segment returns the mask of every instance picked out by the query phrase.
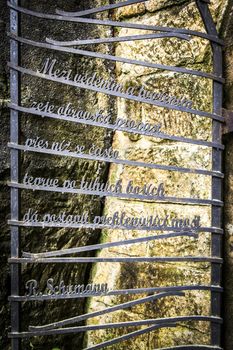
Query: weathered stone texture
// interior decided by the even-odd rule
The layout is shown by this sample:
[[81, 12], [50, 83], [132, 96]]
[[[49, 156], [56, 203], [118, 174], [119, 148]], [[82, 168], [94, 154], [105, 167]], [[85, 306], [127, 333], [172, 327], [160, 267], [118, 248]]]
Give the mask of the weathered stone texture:
[[[191, 263], [167, 264], [118, 264], [112, 263], [110, 267], [103, 263], [96, 266], [92, 278], [100, 284], [107, 280], [113, 289], [133, 288], [172, 285], [210, 284], [210, 267], [206, 264]], [[135, 137], [116, 131], [112, 145], [120, 151], [122, 158], [155, 163], [206, 169], [211, 168], [211, 154], [206, 148], [172, 142], [141, 136]], [[193, 38], [188, 42], [171, 38], [158, 40], [129, 42], [117, 45], [116, 54], [120, 56], [168, 65], [184, 66], [190, 69], [199, 69], [211, 73], [212, 63], [210, 47], [206, 41], [199, 38]], [[142, 86], [149, 91], [161, 91], [173, 95], [184, 96], [194, 102], [194, 108], [211, 111], [212, 85], [210, 81], [196, 77], [180, 75], [170, 72], [118, 63], [116, 69], [119, 81], [124, 85], [136, 88]], [[118, 117], [134, 119], [152, 123], [160, 122], [165, 133], [179, 135], [192, 138], [211, 140], [211, 120], [174, 111], [170, 111], [144, 104], [143, 105], [118, 99], [117, 110]], [[166, 195], [202, 198], [211, 198], [211, 185], [209, 177], [136, 168], [110, 166], [110, 179], [115, 180], [121, 179], [125, 183], [131, 179], [136, 185], [165, 183]], [[164, 317], [196, 314], [201, 315], [210, 313], [210, 294], [196, 291], [187, 294], [183, 297], [166, 298], [160, 301], [137, 306], [128, 310], [120, 311], [91, 320], [90, 324], [139, 320]], [[203, 24], [194, 2], [159, 2], [149, 1], [146, 5], [138, 5], [133, 8], [123, 8], [116, 11], [115, 16], [118, 20], [128, 20], [139, 23], [185, 27], [195, 30], [204, 31]], [[135, 256], [179, 256], [192, 255], [197, 256], [210, 254], [210, 235], [202, 233], [197, 240], [181, 238], [104, 250], [98, 253], [98, 257]], [[163, 329], [111, 347], [114, 349], [151, 349], [181, 344], [210, 343], [210, 330], [207, 323], [186, 323], [173, 330]], [[187, 205], [178, 205], [107, 199], [105, 207], [105, 215], [112, 215], [115, 211], [124, 212], [131, 216], [170, 215], [191, 218], [195, 215], [200, 215], [202, 226], [210, 226], [210, 208]], [[104, 242], [141, 237], [150, 234], [140, 231], [127, 231], [105, 230], [103, 237]], [[125, 328], [111, 331], [92, 332], [85, 338], [89, 345], [128, 333]], [[109, 297], [92, 299], [88, 310], [94, 310], [140, 297]], [[220, 20], [225, 3], [213, 4], [211, 9], [215, 19]], [[121, 29], [117, 35], [139, 34], [137, 30]]]
[[[78, 145], [82, 145], [89, 149], [93, 143], [102, 148], [111, 146], [111, 133], [105, 129], [86, 126], [28, 115], [22, 115], [21, 120], [22, 131], [21, 136], [21, 144], [27, 139], [39, 137], [44, 140], [62, 142], [63, 140], [70, 141], [73, 149]], [[110, 99], [106, 96], [27, 76], [22, 77], [22, 105], [29, 106], [32, 101], [43, 102], [49, 101], [56, 106], [61, 106], [71, 102], [74, 107], [92, 112], [103, 110], [107, 113], [115, 107]], [[66, 157], [47, 156], [42, 154], [24, 153], [21, 158], [22, 176], [27, 173], [33, 176], [52, 178], [79, 180], [85, 175], [87, 179], [93, 178], [93, 174], [98, 174], [101, 180], [105, 182], [108, 169], [108, 164], [93, 162]], [[83, 196], [27, 191], [22, 191], [22, 215], [31, 207], [41, 213], [58, 213], [64, 211], [75, 214], [87, 212], [91, 215], [97, 215], [102, 212], [103, 202], [101, 198], [94, 199], [89, 196]], [[91, 244], [98, 242], [100, 232], [87, 230], [55, 229], [22, 229], [22, 250], [37, 252]], [[105, 36], [110, 34], [108, 28], [74, 24], [56, 21], [48, 21], [26, 16], [22, 16], [22, 35], [33, 40], [45, 41], [46, 37], [63, 39]], [[81, 56], [58, 53], [54, 51], [48, 51], [24, 45], [22, 49], [22, 66], [36, 70], [41, 67], [43, 60], [47, 57], [58, 59], [57, 68], [68, 69], [84, 74], [92, 74], [95, 70], [104, 78], [108, 78], [112, 71], [111, 64], [103, 61], [85, 58]], [[52, 265], [33, 265], [23, 268], [22, 285], [22, 293], [25, 293], [24, 283], [31, 278], [38, 280], [41, 288], [45, 287], [47, 279], [53, 277], [57, 284], [61, 280], [71, 284], [87, 283], [89, 276], [90, 265], [84, 264], [56, 266]], [[26, 303], [23, 307], [23, 329], [27, 329], [29, 324], [42, 324], [64, 317], [70, 317], [77, 313], [82, 313], [84, 309], [83, 299], [70, 301], [55, 301], [44, 303]], [[80, 348], [82, 339], [82, 333], [75, 336], [36, 338], [23, 342], [23, 349], [45, 349], [49, 350], [57, 345], [62, 349]], [[70, 10], [83, 7], [75, 1], [64, 2], [60, 1], [22, 1], [22, 6], [38, 11], [49, 13], [54, 13], [56, 8]], [[1, 205], [4, 225], [1, 232], [1, 240], [4, 240], [4, 266], [6, 266], [6, 256], [9, 256], [9, 229], [7, 225], [7, 219], [9, 215], [9, 192], [5, 184]], [[8, 325], [7, 315], [4, 310], [5, 304], [8, 309], [7, 297], [10, 293], [8, 276], [8, 283], [4, 285], [4, 294], [1, 303], [1, 329], [7, 329]], [[9, 115], [4, 111], [3, 126], [0, 131], [4, 138], [4, 152], [10, 135], [3, 131], [8, 127]], [[6, 183], [9, 177], [9, 160], [3, 152], [4, 160], [4, 167], [1, 171], [2, 179]], [[104, 1], [85, 1], [84, 7], [98, 6]], [[9, 342], [5, 336], [1, 349], [8, 349]], [[103, 52], [109, 52], [107, 46], [103, 45], [98, 49]], [[8, 76], [2, 74], [3, 79], [8, 80]], [[9, 273], [5, 267], [4, 276]]]
[[[232, 160], [233, 144], [233, 133], [231, 132], [230, 134], [226, 135], [224, 140], [226, 147], [224, 161], [225, 174], [224, 191], [225, 208], [224, 211], [225, 233], [224, 246], [224, 254], [225, 262], [224, 267], [223, 282], [225, 290], [224, 297], [224, 324], [223, 331], [224, 349], [229, 350], [233, 349], [233, 334], [232, 330], [233, 320], [233, 229], [233, 164]], [[233, 113], [233, 107], [233, 47], [232, 43], [233, 33], [233, 1], [230, 1], [226, 9], [221, 30], [221, 34], [225, 39], [224, 66], [224, 73], [226, 80], [224, 92], [224, 108]]]

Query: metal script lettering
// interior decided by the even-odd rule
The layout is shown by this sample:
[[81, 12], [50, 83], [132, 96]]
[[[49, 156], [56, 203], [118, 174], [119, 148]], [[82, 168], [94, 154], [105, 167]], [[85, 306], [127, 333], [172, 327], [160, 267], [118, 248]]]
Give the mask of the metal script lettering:
[[95, 72], [93, 75], [81, 74], [78, 73], [74, 74], [72, 70], [57, 69], [57, 60], [55, 59], [46, 58], [39, 70], [40, 74], [48, 75], [55, 78], [62, 78], [66, 80], [70, 80], [77, 84], [81, 83], [86, 85], [88, 87], [94, 87], [109, 91], [115, 92], [148, 100], [153, 101], [157, 100], [164, 103], [179, 106], [185, 107], [191, 109], [193, 102], [183, 97], [179, 97], [171, 96], [166, 93], [153, 92], [146, 90], [142, 85], [138, 91], [134, 87], [130, 87], [126, 89], [123, 85], [117, 82], [112, 79], [106, 80], [100, 77]]
[[55, 224], [67, 226], [68, 225], [87, 225], [91, 224], [94, 226], [121, 227], [127, 228], [128, 227], [132, 227], [135, 229], [149, 229], [151, 230], [160, 228], [162, 230], [168, 228], [172, 230], [174, 229], [177, 230], [189, 231], [190, 229], [194, 230], [201, 229], [200, 216], [196, 216], [192, 219], [186, 218], [183, 219], [179, 218], [173, 218], [169, 215], [162, 217], [155, 214], [148, 217], [131, 217], [127, 216], [125, 212], [121, 213], [117, 211], [111, 216], [95, 216], [92, 223], [88, 213], [84, 213], [77, 215], [69, 214], [65, 212], [61, 212], [60, 214], [53, 214], [47, 213], [43, 215], [38, 214], [38, 212], [34, 211], [30, 208], [27, 213], [23, 216], [23, 223], [37, 223], [43, 225]]
[[85, 284], [65, 285], [64, 281], [60, 281], [58, 285], [56, 285], [53, 278], [49, 278], [46, 284], [46, 288], [44, 291], [40, 291], [38, 282], [35, 280], [30, 280], [26, 282], [25, 287], [27, 292], [26, 297], [43, 297], [47, 295], [52, 296], [68, 296], [66, 297], [84, 294], [87, 296], [98, 295], [102, 294], [107, 295], [110, 290], [108, 287], [108, 284], [89, 284], [85, 286]]

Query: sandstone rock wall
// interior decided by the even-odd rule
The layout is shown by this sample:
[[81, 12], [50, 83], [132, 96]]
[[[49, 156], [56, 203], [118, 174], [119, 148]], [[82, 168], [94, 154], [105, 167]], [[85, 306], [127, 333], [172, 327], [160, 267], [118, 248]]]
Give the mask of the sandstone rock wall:
[[[224, 296], [223, 312], [225, 321], [223, 329], [224, 332], [223, 337], [223, 343], [226, 350], [233, 348], [233, 334], [231, 330], [232, 328], [233, 316], [233, 278], [232, 280], [233, 272], [233, 252], [232, 248], [233, 234], [232, 228], [233, 222], [233, 209], [232, 205], [233, 185], [232, 181], [233, 177], [232, 160], [233, 143], [232, 145], [233, 136], [232, 132], [224, 136], [224, 142], [226, 146], [224, 161], [225, 174], [224, 191], [225, 208], [224, 213], [225, 232], [224, 247], [224, 255], [225, 261], [223, 273], [223, 283], [225, 291]], [[222, 23], [221, 34], [225, 41], [224, 60], [224, 74], [226, 81], [224, 91], [224, 104], [225, 112], [230, 114], [232, 119], [233, 103], [233, 83], [232, 85], [233, 77], [232, 73], [233, 71], [233, 47], [232, 43], [233, 33], [233, 22], [232, 18], [233, 10], [233, 2], [230, 1], [226, 10]]]
[[[28, 138], [39, 137], [50, 142], [70, 141], [73, 147], [80, 144], [89, 149], [93, 143], [102, 148], [111, 146], [111, 134], [107, 129], [85, 126], [73, 123], [28, 115], [23, 115], [21, 121], [21, 144]], [[43, 102], [48, 101], [58, 107], [71, 102], [76, 109], [93, 112], [104, 109], [107, 113], [114, 109], [113, 103], [105, 96], [36, 78], [25, 75], [22, 80], [22, 104], [29, 107], [32, 101]], [[42, 154], [24, 153], [21, 160], [23, 176], [27, 173], [35, 177], [58, 178], [62, 181], [67, 179], [74, 180], [79, 180], [85, 175], [87, 179], [91, 179], [97, 173], [102, 181], [107, 181], [108, 165], [104, 163], [86, 161], [68, 157], [48, 156]], [[85, 211], [91, 215], [97, 215], [102, 212], [103, 202], [102, 198], [45, 192], [22, 191], [22, 213], [28, 212], [28, 208], [36, 209], [40, 213], [58, 213], [64, 211], [74, 215]], [[22, 229], [22, 250], [37, 252], [97, 243], [99, 239], [100, 232], [87, 230], [57, 229]], [[10, 280], [8, 267], [6, 267], [6, 260], [9, 255], [9, 228], [6, 223], [9, 216], [9, 191], [6, 185], [9, 175], [9, 153], [6, 146], [9, 138], [9, 116], [8, 111], [4, 104], [3, 115], [1, 119], [2, 140], [4, 145], [3, 158], [3, 166], [1, 173], [3, 184], [2, 217], [4, 225], [1, 231], [1, 239], [4, 243], [4, 281], [7, 276], [7, 284], [1, 279], [3, 294], [1, 309], [2, 316], [0, 328], [4, 331], [1, 349], [9, 349], [9, 343], [6, 334], [9, 329], [9, 320], [6, 312], [8, 308], [7, 297], [10, 293]], [[54, 39], [71, 38], [99, 37], [112, 34], [108, 28], [74, 24], [56, 21], [47, 21], [24, 15], [22, 19], [22, 36], [44, 42], [47, 36]], [[46, 57], [58, 59], [57, 68], [72, 69], [82, 74], [89, 74], [98, 71], [105, 78], [109, 77], [112, 71], [111, 65], [103, 61], [93, 60], [80, 56], [60, 53], [23, 45], [22, 50], [22, 66], [36, 70], [41, 67], [43, 61]], [[88, 283], [90, 264], [62, 265], [37, 265], [33, 264], [23, 268], [22, 283], [22, 293], [25, 294], [25, 282], [34, 278], [39, 282], [41, 288], [45, 287], [47, 278], [54, 278], [55, 284], [62, 280], [67, 284]], [[70, 317], [85, 310], [82, 298], [71, 301], [60, 301], [29, 303], [23, 304], [23, 329], [27, 329], [29, 324], [42, 324], [65, 317]], [[51, 349], [56, 346], [68, 349], [79, 348], [82, 341], [82, 334], [74, 336], [37, 338], [23, 342], [23, 349]], [[98, 6], [104, 2], [103, 1], [85, 1], [84, 5], [76, 1], [63, 2], [59, 1], [21, 1], [22, 6], [39, 12], [54, 13], [57, 7], [68, 11], [77, 8]], [[3, 57], [4, 69], [2, 76], [6, 81], [5, 90], [9, 83], [8, 72], [5, 67], [7, 57]], [[101, 45], [98, 49], [103, 52], [109, 51], [105, 45]], [[8, 29], [7, 19], [4, 30]], [[7, 48], [8, 40], [3, 43]], [[5, 13], [8, 11], [4, 3]], [[10, 98], [6, 92], [6, 99]], [[101, 14], [102, 18], [107, 15]]]
[[[112, 289], [124, 289], [175, 285], [210, 284], [210, 264], [200, 263], [158, 263], [150, 264], [146, 263], [104, 264], [95, 265], [93, 279], [99, 283], [108, 281]], [[122, 132], [116, 132], [113, 141], [114, 148], [120, 149], [123, 158], [139, 161], [204, 169], [211, 169], [211, 151], [205, 147], [189, 145], [142, 136], [134, 137]], [[196, 37], [187, 42], [172, 38], [119, 44], [116, 48], [116, 55], [151, 62], [178, 66], [210, 72], [212, 68], [212, 61], [209, 42]], [[210, 111], [212, 106], [212, 83], [207, 79], [119, 63], [116, 68], [118, 79], [121, 83], [135, 88], [142, 85], [148, 90], [165, 92], [171, 95], [183, 95], [194, 102], [194, 108]], [[123, 100], [117, 100], [117, 116], [124, 118], [133, 118], [144, 122], [161, 123], [163, 131], [168, 134], [206, 140], [211, 140], [211, 121], [205, 118], [174, 111], [167, 110], [144, 104], [134, 103]], [[164, 183], [167, 196], [180, 196], [206, 199], [211, 197], [211, 182], [208, 176], [175, 173], [124, 166], [111, 166], [109, 178], [115, 181], [121, 179], [124, 185], [131, 179], [138, 186], [151, 183], [155, 184]], [[90, 324], [118, 322], [187, 315], [210, 315], [210, 296], [208, 292], [193, 291], [185, 293], [185, 297], [172, 297], [131, 308], [93, 319]], [[141, 4], [116, 11], [115, 16], [118, 20], [127, 20], [138, 23], [184, 27], [204, 32], [203, 24], [194, 2], [176, 1], [149, 1], [146, 5]], [[202, 232], [197, 240], [188, 238], [177, 238], [103, 250], [98, 253], [98, 257], [183, 256], [187, 255], [204, 256], [210, 255], [210, 235]], [[114, 349], [152, 349], [185, 344], [210, 344], [210, 330], [207, 323], [190, 323], [181, 324], [175, 329], [162, 329], [111, 347]], [[195, 215], [200, 215], [202, 226], [211, 226], [211, 211], [209, 206], [200, 206], [141, 202], [121, 199], [106, 199], [105, 214], [112, 215], [117, 210], [135, 217], [155, 215], [165, 216], [167, 214], [191, 218]], [[91, 311], [141, 297], [137, 295], [117, 297], [110, 296], [91, 300], [87, 311]], [[105, 230], [101, 239], [106, 242], [140, 237], [148, 234], [141, 231], [127, 231]], [[89, 345], [128, 333], [124, 328], [115, 330], [88, 333], [86, 340]], [[213, 16], [219, 27], [227, 2], [213, 2], [211, 8]], [[120, 36], [139, 33], [134, 30], [124, 29], [117, 32]]]

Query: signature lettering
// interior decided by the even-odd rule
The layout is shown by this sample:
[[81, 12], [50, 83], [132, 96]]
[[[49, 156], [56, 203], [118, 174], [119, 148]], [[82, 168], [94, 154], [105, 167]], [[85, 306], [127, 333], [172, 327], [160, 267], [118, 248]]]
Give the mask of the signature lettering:
[[56, 284], [53, 278], [49, 278], [46, 283], [46, 287], [42, 290], [39, 289], [39, 285], [38, 281], [33, 279], [26, 282], [25, 284], [26, 296], [29, 297], [33, 297], [54, 296], [58, 295], [63, 296], [81, 295], [83, 294], [88, 295], [103, 294], [107, 294], [110, 290], [107, 283], [99, 284], [86, 284], [88, 285], [80, 284], [76, 284], [66, 285], [63, 280]]

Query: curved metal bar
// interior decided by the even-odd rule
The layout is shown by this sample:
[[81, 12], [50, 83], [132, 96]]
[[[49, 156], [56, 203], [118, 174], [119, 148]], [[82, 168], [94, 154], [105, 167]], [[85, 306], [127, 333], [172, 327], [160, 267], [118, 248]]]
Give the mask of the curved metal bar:
[[225, 119], [221, 116], [211, 113], [188, 108], [180, 106], [171, 105], [161, 102], [155, 100], [151, 100], [123, 93], [116, 92], [100, 88], [82, 83], [76, 83], [73, 81], [60, 78], [56, 78], [51, 76], [47, 74], [43, 74], [29, 69], [13, 65], [10, 63], [7, 65], [12, 69], [21, 73], [55, 82], [61, 83], [67, 85], [76, 87], [101, 93], [108, 95], [122, 98], [139, 102], [145, 103], [156, 106], [189, 113], [203, 117], [206, 117], [223, 122]]
[[50, 264], [65, 263], [69, 264], [80, 263], [98, 263], [102, 262], [107, 263], [107, 262], [114, 263], [112, 262], [121, 263], [133, 263], [156, 262], [163, 262], [167, 263], [172, 262], [194, 262], [209, 263], [213, 263], [222, 265], [224, 259], [215, 257], [196, 256], [172, 257], [137, 257], [132, 257], [127, 258], [119, 257], [108, 258], [92, 257], [78, 257], [72, 258], [74, 257], [64, 258], [41, 258], [37, 259], [19, 258], [11, 258], [7, 261], [12, 264]]
[[187, 143], [193, 144], [220, 149], [225, 149], [225, 146], [219, 143], [215, 142], [211, 142], [202, 140], [198, 140], [182, 137], [170, 135], [161, 132], [155, 133], [148, 132], [144, 131], [136, 130], [124, 127], [119, 127], [113, 124], [106, 124], [98, 122], [90, 121], [85, 119], [66, 116], [62, 116], [54, 113], [42, 112], [32, 108], [28, 108], [9, 103], [8, 107], [14, 110], [21, 112], [39, 116], [42, 117], [46, 117], [64, 121], [66, 121], [93, 126], [96, 126], [109, 129], [114, 130], [131, 133], [139, 135], [143, 135], [156, 138]]
[[143, 200], [151, 202], [163, 202], [176, 203], [192, 204], [205, 205], [213, 205], [221, 207], [223, 206], [223, 202], [219, 200], [188, 198], [163, 196], [165, 197], [158, 196], [136, 195], [124, 193], [105, 192], [88, 190], [74, 189], [67, 189], [63, 187], [55, 187], [41, 186], [25, 185], [21, 183], [9, 182], [8, 181], [8, 185], [13, 188], [15, 188], [36, 191], [42, 191], [62, 193], [62, 194], [66, 193], [70, 194], [87, 195], [103, 197], [111, 197], [136, 200]]
[[[65, 334], [70, 334], [82, 332], [80, 331], [80, 327], [73, 327], [71, 328], [64, 328], [38, 332], [38, 331], [31, 332], [27, 332], [19, 333], [13, 332], [9, 333], [9, 338], [13, 339], [17, 337], [18, 338], [28, 338], [38, 336], [48, 335]], [[171, 324], [167, 323], [165, 324], [158, 324], [154, 326], [148, 328], [146, 329], [151, 329], [150, 332], [153, 328], [153, 330], [163, 328], [168, 328], [176, 327], [176, 324], [172, 323]], [[133, 334], [138, 335], [142, 334], [141, 332], [146, 333], [144, 330], [143, 331], [138, 331], [131, 333], [129, 333], [129, 335]], [[18, 337], [16, 336], [19, 335]]]
[[174, 166], [159, 165], [152, 163], [147, 163], [135, 161], [119, 159], [115, 159], [91, 156], [87, 154], [79, 154], [74, 152], [62, 151], [57, 151], [50, 149], [45, 149], [25, 146], [17, 144], [12, 143], [8, 143], [8, 147], [11, 148], [20, 150], [25, 151], [45, 154], [50, 155], [55, 155], [62, 156], [71, 157], [79, 159], [85, 159], [95, 161], [100, 161], [112, 163], [117, 164], [123, 164], [129, 166], [139, 167], [143, 167], [153, 169], [157, 169], [169, 171], [175, 171], [185, 173], [190, 173], [204, 175], [212, 176], [222, 178], [224, 177], [223, 173], [215, 172], [206, 170], [198, 169], [193, 169]]
[[41, 48], [45, 48], [53, 50], [81, 55], [94, 58], [98, 58], [111, 61], [125, 63], [129, 64], [142, 66], [147, 68], [151, 68], [170, 71], [178, 73], [186, 74], [205, 78], [220, 82], [220, 83], [224, 83], [225, 79], [219, 76], [215, 75], [211, 73], [207, 73], [200, 71], [192, 70], [184, 68], [153, 63], [125, 58], [117, 56], [84, 50], [59, 46], [52, 45], [48, 43], [37, 42], [17, 36], [10, 34], [9, 33], [9, 37], [19, 42], [29, 45]]
[[66, 255], [77, 254], [77, 253], [93, 251], [101, 249], [106, 249], [112, 247], [122, 246], [141, 243], [146, 242], [159, 240], [163, 239], [167, 239], [179, 237], [188, 237], [195, 238], [199, 237], [195, 233], [191, 232], [184, 233], [180, 232], [181, 233], [173, 232], [175, 233], [170, 233], [166, 234], [139, 238], [133, 239], [114, 242], [101, 244], [89, 245], [81, 247], [67, 249], [56, 251], [42, 253], [38, 253], [34, 254], [25, 252], [22, 253], [22, 257], [25, 258], [35, 259], [39, 258], [56, 257]]
[[157, 26], [138, 24], [127, 22], [110, 21], [106, 20], [88, 19], [90, 18], [72, 17], [64, 16], [48, 14], [41, 13], [34, 11], [18, 6], [12, 4], [8, 1], [7, 3], [9, 7], [21, 13], [43, 19], [64, 21], [80, 23], [84, 23], [96, 25], [112, 26], [116, 27], [127, 28], [138, 29], [142, 30], [155, 31], [168, 32], [185, 34], [200, 37], [216, 43], [220, 45], [224, 45], [224, 42], [216, 36], [200, 32], [190, 30], [181, 28], [176, 28]]
[[83, 294], [55, 295], [27, 296], [17, 296], [13, 295], [8, 298], [10, 301], [13, 300], [21, 302], [39, 301], [62, 300], [67, 300], [81, 298], [94, 297], [109, 296], [128, 295], [143, 294], [159, 292], [174, 291], [205, 291], [219, 293], [223, 293], [223, 288], [217, 286], [199, 285], [193, 285], [187, 286], [182, 286], [161, 287], [145, 288], [128, 289], [118, 290], [111, 290], [106, 293], [101, 293], [103, 292], [93, 294], [89, 294], [81, 293]]
[[174, 291], [176, 292], [168, 292], [156, 294], [131, 301], [108, 307], [102, 310], [96, 311], [89, 313], [77, 316], [67, 319], [61, 321], [55, 322], [41, 326], [29, 326], [29, 330], [31, 331], [38, 330], [48, 330], [57, 328], [76, 323], [99, 316], [111, 313], [117, 311], [132, 307], [149, 302], [158, 300], [166, 297], [175, 296], [181, 296], [179, 297], [185, 296], [185, 292], [178, 292]]
[[[132, 230], [139, 231], [169, 231], [182, 232], [182, 230], [180, 229], [175, 229], [172, 227], [156, 227], [150, 228], [146, 227], [124, 226], [120, 226], [116, 225], [112, 226], [103, 224], [76, 224], [62, 225], [54, 223], [50, 223], [46, 224], [42, 222], [35, 222], [37, 223], [32, 222], [28, 223], [28, 222], [13, 220], [9, 220], [8, 222], [9, 224], [14, 226], [29, 227], [39, 227], [46, 228], [44, 227], [65, 228], [76, 228], [97, 229], [105, 229], [103, 228], [112, 229]], [[223, 230], [215, 227], [202, 227], [194, 229], [193, 232], [210, 232], [219, 234], [223, 234]], [[190, 232], [188, 229], [187, 230], [183, 230], [183, 232]]]
[[95, 39], [82, 40], [64, 41], [60, 41], [54, 40], [50, 38], [46, 38], [46, 42], [53, 45], [60, 46], [73, 46], [92, 45], [106, 43], [110, 43], [123, 42], [132, 41], [143, 40], [156, 39], [173, 37], [185, 40], [190, 41], [190, 36], [184, 34], [168, 33], [159, 33], [157, 34], [133, 35], [132, 36], [112, 37], [103, 38]]
[[111, 346], [120, 342], [124, 342], [125, 341], [141, 335], [149, 333], [161, 328], [171, 328], [176, 327], [176, 324], [168, 324], [163, 326], [161, 325], [157, 325], [149, 327], [146, 328], [141, 330], [135, 331], [107, 341], [89, 347], [84, 349], [85, 350], [93, 350], [102, 349]]
[[74, 12], [70, 12], [59, 10], [57, 8], [56, 13], [63, 16], [69, 16], [73, 17], [80, 16], [84, 16], [98, 13], [102, 12], [119, 8], [127, 6], [144, 2], [149, 1], [147, 0], [127, 0], [127, 1], [116, 3], [118, 4], [112, 4], [95, 8], [90, 9], [82, 11]]
[[155, 324], [166, 325], [171, 323], [196, 321], [205, 322], [210, 322], [218, 324], [222, 324], [222, 318], [217, 317], [213, 316], [196, 316], [192, 315], [190, 316], [180, 316], [167, 318], [153, 319], [142, 320], [117, 323], [110, 323], [97, 325], [79, 326], [80, 327], [64, 328], [32, 332], [21, 332], [23, 333], [13, 332], [9, 333], [9, 338], [28, 338], [36, 336], [63, 334], [68, 334], [77, 333], [95, 330], [106, 329], [113, 329], [125, 327], [134, 327]]
[[25, 302], [36, 301], [40, 301], [63, 300], [67, 300], [81, 298], [93, 297], [127, 295], [145, 294], [150, 293], [172, 291], [209, 291], [213, 291], [216, 293], [222, 293], [223, 289], [221, 287], [204, 285], [193, 285], [189, 286], [179, 286], [165, 287], [143, 288], [130, 289], [116, 290], [111, 290], [106, 293], [101, 293], [103, 292], [93, 294], [89, 293], [85, 294], [86, 293], [76, 294], [62, 295], [62, 294], [34, 296], [19, 296], [13, 295], [8, 298], [11, 301]]

